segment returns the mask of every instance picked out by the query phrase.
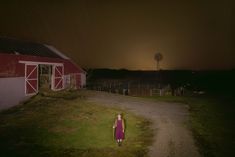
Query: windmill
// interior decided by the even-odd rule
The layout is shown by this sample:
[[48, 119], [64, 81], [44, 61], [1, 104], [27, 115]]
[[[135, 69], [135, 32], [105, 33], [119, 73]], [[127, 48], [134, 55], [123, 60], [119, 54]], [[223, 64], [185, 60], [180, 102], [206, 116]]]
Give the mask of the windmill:
[[155, 54], [154, 57], [154, 58], [156, 62], [156, 69], [159, 70], [160, 70], [160, 62], [163, 58], [163, 55], [159, 52]]

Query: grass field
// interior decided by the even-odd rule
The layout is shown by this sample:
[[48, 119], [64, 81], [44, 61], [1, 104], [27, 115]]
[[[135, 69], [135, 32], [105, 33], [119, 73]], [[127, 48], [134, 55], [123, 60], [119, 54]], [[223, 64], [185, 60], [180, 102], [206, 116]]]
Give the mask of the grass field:
[[166, 96], [162, 97], [150, 97], [157, 101], [177, 102], [189, 105], [190, 117], [189, 126], [192, 130], [197, 145], [202, 156], [209, 157], [234, 157], [235, 155], [235, 99], [232, 97], [222, 97], [224, 98], [212, 96], [202, 97], [179, 97]]
[[[24, 157], [28, 156], [39, 157], [49, 157], [53, 156], [60, 157], [64, 156], [69, 157], [81, 156], [84, 157], [106, 157], [110, 156], [117, 157], [141, 157], [147, 156], [147, 148], [151, 143], [153, 134], [151, 128], [151, 122], [143, 118], [116, 108], [108, 108], [92, 103], [87, 102], [84, 97], [77, 92], [60, 92], [56, 94], [54, 93], [39, 94], [23, 104], [2, 112], [0, 114], [0, 157]], [[126, 120], [126, 129], [125, 140], [121, 148], [117, 146], [114, 140], [112, 127], [115, 116], [119, 111], [123, 113]]]

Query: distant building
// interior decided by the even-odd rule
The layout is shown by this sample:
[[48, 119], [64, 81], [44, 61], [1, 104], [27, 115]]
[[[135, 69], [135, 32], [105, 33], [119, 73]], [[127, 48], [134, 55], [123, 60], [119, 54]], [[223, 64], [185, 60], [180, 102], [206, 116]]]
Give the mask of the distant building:
[[78, 89], [83, 88], [86, 84], [86, 72], [80, 67], [74, 63], [74, 62], [52, 46], [48, 45], [30, 42], [21, 41], [13, 39], [4, 38], [0, 38], [0, 109], [8, 108], [17, 104], [21, 101], [26, 99], [33, 95], [37, 94], [40, 89], [46, 89], [50, 90], [57, 91], [67, 88], [71, 88]]

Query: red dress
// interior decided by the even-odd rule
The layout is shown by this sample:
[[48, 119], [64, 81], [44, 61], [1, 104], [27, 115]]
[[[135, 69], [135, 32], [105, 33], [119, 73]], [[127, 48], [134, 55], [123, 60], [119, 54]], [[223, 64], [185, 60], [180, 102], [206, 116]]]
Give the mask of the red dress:
[[122, 120], [117, 120], [116, 129], [115, 130], [115, 134], [116, 140], [123, 139], [124, 139], [123, 125]]

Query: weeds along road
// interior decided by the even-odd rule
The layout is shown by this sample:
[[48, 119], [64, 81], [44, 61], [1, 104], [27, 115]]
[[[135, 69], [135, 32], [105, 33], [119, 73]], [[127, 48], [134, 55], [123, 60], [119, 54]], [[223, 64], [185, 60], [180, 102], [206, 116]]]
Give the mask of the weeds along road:
[[152, 145], [149, 149], [149, 156], [152, 157], [200, 157], [199, 153], [195, 145], [193, 137], [189, 129], [187, 128], [186, 123], [189, 117], [189, 114], [187, 106], [182, 104], [162, 102], [156, 102], [146, 99], [120, 95], [107, 93], [103, 92], [89, 91], [83, 91], [87, 97], [88, 101], [100, 103], [106, 106], [119, 107], [123, 109], [126, 109], [150, 119], [153, 121], [153, 127], [155, 136], [154, 137], [154, 141]]

